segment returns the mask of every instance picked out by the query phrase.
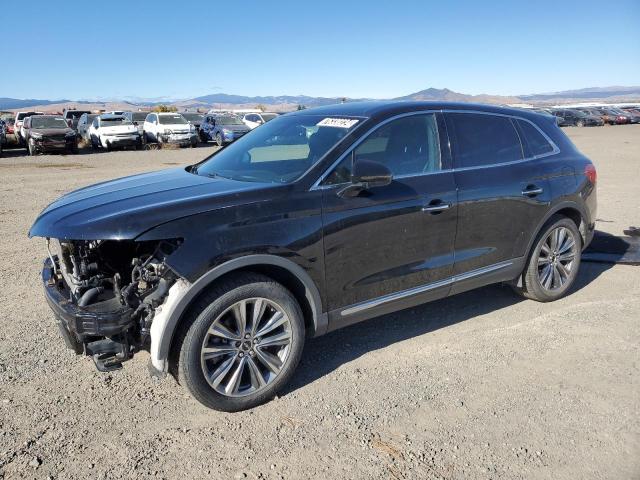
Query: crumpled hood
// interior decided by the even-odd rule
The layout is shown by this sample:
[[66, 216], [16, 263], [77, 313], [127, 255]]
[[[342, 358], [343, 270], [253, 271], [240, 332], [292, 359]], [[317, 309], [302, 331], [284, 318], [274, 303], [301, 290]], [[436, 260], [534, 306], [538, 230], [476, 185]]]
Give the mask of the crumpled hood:
[[138, 128], [132, 124], [127, 124], [125, 125], [104, 126], [99, 129], [99, 133], [103, 135], [114, 135], [121, 134], [134, 133], [138, 132]]
[[31, 130], [32, 134], [36, 134], [41, 135], [44, 137], [64, 135], [74, 131], [70, 128], [32, 128]]
[[[155, 226], [180, 218], [229, 206], [261, 199], [258, 191], [272, 185], [194, 175], [181, 168], [176, 168], [116, 179], [77, 190], [60, 197], [41, 212], [29, 231], [29, 236], [76, 240], [102, 240], [133, 239]], [[256, 195], [238, 193], [255, 191]]]

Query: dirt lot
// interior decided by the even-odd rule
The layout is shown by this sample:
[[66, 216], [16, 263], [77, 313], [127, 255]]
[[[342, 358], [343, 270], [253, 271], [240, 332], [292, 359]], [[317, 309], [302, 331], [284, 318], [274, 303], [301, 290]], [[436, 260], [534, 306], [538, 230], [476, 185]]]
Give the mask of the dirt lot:
[[[198, 478], [297, 479], [301, 478], [468, 479], [483, 478], [640, 479], [640, 267], [583, 264], [575, 292], [552, 305], [520, 300], [506, 287], [493, 286], [364, 323], [309, 342], [292, 386], [277, 400], [248, 412], [227, 414], [206, 410], [172, 380], [153, 381], [147, 373], [148, 354], [140, 354], [117, 373], [98, 374], [89, 358], [77, 357], [64, 348], [42, 294], [39, 277], [45, 242], [27, 239], [26, 232], [39, 211], [62, 193], [79, 186], [119, 176], [193, 162], [214, 150], [206, 147], [176, 151], [107, 153], [33, 158], [6, 151], [0, 165], [0, 478], [109, 479], [132, 478]], [[599, 174], [599, 228], [618, 235], [625, 226], [640, 224], [640, 125], [566, 130], [578, 146], [595, 161]]]

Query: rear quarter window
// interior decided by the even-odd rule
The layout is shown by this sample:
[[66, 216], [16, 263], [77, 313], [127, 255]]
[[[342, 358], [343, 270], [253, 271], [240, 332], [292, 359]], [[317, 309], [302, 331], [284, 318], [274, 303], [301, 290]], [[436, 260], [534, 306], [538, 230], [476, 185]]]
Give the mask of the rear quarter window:
[[515, 127], [510, 117], [489, 114], [473, 113], [448, 113], [447, 118], [449, 131], [453, 133], [453, 149], [456, 161], [456, 168], [479, 167], [522, 160], [524, 156], [521, 142]]
[[523, 120], [517, 120], [520, 129], [528, 146], [529, 152], [532, 156], [536, 156], [548, 154], [554, 152], [554, 147], [547, 139], [537, 128], [527, 121]]

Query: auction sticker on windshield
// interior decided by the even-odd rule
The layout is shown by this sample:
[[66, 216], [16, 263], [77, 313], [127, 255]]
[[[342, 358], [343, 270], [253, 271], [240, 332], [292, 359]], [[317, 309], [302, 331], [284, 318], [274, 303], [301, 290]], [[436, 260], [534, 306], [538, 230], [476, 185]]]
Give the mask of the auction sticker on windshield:
[[325, 118], [316, 124], [318, 126], [322, 126], [342, 128], [349, 129], [359, 121], [358, 119], [338, 118]]

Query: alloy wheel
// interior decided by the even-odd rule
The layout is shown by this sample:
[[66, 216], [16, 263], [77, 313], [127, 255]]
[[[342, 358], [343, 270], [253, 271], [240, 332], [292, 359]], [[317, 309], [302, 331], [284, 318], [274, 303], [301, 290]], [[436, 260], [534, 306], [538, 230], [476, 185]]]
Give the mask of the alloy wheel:
[[538, 280], [543, 289], [550, 291], [555, 291], [561, 289], [572, 277], [575, 260], [578, 254], [577, 247], [578, 243], [574, 237], [574, 233], [566, 227], [560, 226], [550, 231], [542, 242], [539, 252], [537, 261], [538, 273]]
[[258, 297], [238, 301], [228, 308], [212, 322], [203, 341], [201, 349], [201, 367], [207, 382], [217, 392], [228, 397], [240, 397], [258, 392], [274, 381], [286, 363], [291, 349], [292, 329], [290, 320], [283, 308], [269, 299]]

